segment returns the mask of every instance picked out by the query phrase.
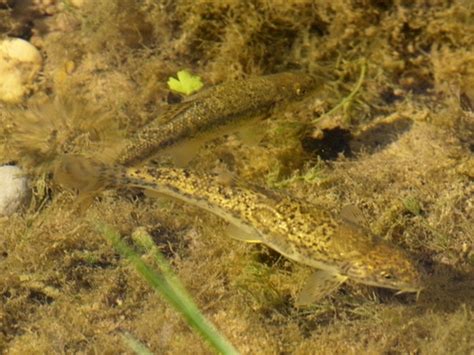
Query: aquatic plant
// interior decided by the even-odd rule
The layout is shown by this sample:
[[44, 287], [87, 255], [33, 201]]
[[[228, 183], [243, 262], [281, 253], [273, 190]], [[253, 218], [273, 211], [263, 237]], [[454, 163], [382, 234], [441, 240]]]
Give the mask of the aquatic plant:
[[238, 354], [237, 350], [230, 344], [224, 336], [219, 333], [200, 311], [186, 291], [181, 283], [173, 271], [148, 234], [144, 233], [137, 233], [134, 238], [140, 246], [147, 251], [153, 254], [161, 270], [161, 275], [148, 266], [133, 249], [121, 240], [119, 234], [111, 228], [103, 224], [97, 224], [97, 229], [111, 242], [113, 246], [119, 253], [130, 261], [139, 273], [153, 289], [157, 291], [170, 305], [182, 315], [188, 325], [195, 330], [216, 350], [220, 353], [227, 354]]
[[200, 90], [202, 88], [203, 84], [200, 77], [192, 74], [186, 70], [182, 70], [177, 72], [177, 78], [170, 77], [167, 83], [169, 88], [174, 91], [187, 95], [189, 95]]

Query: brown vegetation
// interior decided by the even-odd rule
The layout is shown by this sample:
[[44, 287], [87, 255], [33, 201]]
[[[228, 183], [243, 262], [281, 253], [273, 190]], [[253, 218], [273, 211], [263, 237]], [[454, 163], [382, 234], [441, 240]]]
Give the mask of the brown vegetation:
[[[5, 164], [12, 160], [29, 169], [34, 196], [27, 210], [2, 222], [0, 240], [0, 350], [10, 354], [80, 352], [113, 353], [130, 351], [119, 335], [127, 330], [157, 353], [208, 353], [209, 349], [112, 248], [90, 223], [95, 219], [114, 226], [126, 237], [138, 228], [144, 228], [153, 236], [202, 310], [242, 353], [395, 353], [466, 354], [474, 351], [474, 251], [474, 161], [474, 7], [471, 1], [378, 1], [374, 0], [264, 1], [213, 0], [205, 1], [102, 1], [89, 1], [80, 9], [63, 2], [49, 12], [37, 8], [22, 15], [0, 2], [0, 32], [31, 35], [31, 41], [40, 48], [46, 59], [41, 82], [23, 110], [0, 106], [0, 122], [6, 129], [0, 140], [0, 152]], [[64, 152], [106, 155], [108, 146], [159, 116], [168, 96], [166, 79], [184, 67], [193, 70], [209, 85], [236, 78], [296, 69], [318, 76], [321, 85], [304, 101], [288, 103], [261, 118], [262, 139], [259, 144], [246, 145], [238, 134], [229, 134], [208, 142], [190, 164], [192, 168], [212, 169], [223, 162], [240, 178], [287, 191], [336, 211], [349, 202], [362, 208], [374, 232], [412, 252], [428, 276], [428, 286], [417, 302], [412, 295], [396, 296], [390, 291], [349, 284], [330, 297], [308, 309], [296, 309], [292, 302], [309, 270], [264, 248], [227, 239], [222, 233], [222, 221], [187, 205], [148, 197], [133, 191], [109, 191], [98, 197], [86, 211], [77, 210], [75, 193], [56, 187], [49, 173], [57, 155]], [[367, 71], [358, 94], [340, 109], [324, 116], [351, 92], [365, 64]], [[41, 130], [34, 130], [36, 119], [44, 123]], [[56, 96], [57, 104], [42, 105]]]

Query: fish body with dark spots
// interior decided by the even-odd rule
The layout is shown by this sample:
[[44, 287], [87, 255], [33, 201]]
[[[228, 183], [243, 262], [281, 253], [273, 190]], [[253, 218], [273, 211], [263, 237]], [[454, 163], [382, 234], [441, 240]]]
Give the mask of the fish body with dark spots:
[[[348, 279], [359, 283], [398, 290], [400, 292], [420, 292], [422, 288], [422, 276], [415, 263], [408, 254], [398, 247], [373, 234], [361, 222], [360, 212], [353, 206], [347, 206], [343, 208], [340, 215], [335, 215], [324, 209], [288, 195], [253, 187], [234, 180], [224, 184], [216, 173], [198, 173], [184, 169], [160, 167], [144, 167], [139, 169], [116, 166], [108, 166], [77, 156], [69, 156], [65, 161], [63, 171], [78, 173], [77, 169], [67, 169], [68, 165], [79, 166], [88, 175], [78, 179], [78, 187], [97, 188], [102, 184], [102, 188], [119, 187], [136, 187], [184, 202], [215, 214], [228, 222], [227, 234], [232, 238], [248, 242], [264, 244], [290, 259], [317, 269], [310, 278], [297, 301], [299, 305], [310, 304], [327, 295]], [[68, 182], [74, 182], [75, 177], [70, 175]]]
[[290, 100], [305, 96], [316, 84], [316, 80], [307, 73], [297, 72], [285, 72], [275, 74], [225, 82], [202, 91], [182, 103], [170, 106], [165, 118], [154, 120], [140, 130], [128, 141], [120, 152], [116, 161], [119, 164], [130, 166], [141, 162], [163, 149], [216, 127], [237, 122], [263, 111], [284, 100]]

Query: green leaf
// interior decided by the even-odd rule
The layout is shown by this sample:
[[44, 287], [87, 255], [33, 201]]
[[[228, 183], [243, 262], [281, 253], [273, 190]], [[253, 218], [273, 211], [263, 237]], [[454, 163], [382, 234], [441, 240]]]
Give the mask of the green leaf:
[[189, 95], [201, 89], [203, 85], [200, 76], [195, 76], [185, 70], [182, 70], [177, 73], [177, 78], [170, 77], [167, 83], [169, 88], [174, 91], [187, 95]]

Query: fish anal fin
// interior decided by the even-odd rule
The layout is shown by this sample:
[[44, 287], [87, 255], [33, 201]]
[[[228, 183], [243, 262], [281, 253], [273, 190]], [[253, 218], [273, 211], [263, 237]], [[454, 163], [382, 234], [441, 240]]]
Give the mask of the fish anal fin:
[[225, 127], [219, 126], [212, 128], [202, 132], [195, 132], [195, 134], [172, 145], [167, 148], [163, 149], [160, 155], [166, 155], [170, 157], [174, 166], [182, 168], [186, 167], [190, 161], [196, 157], [202, 147], [208, 142], [221, 137], [237, 129], [230, 124]]
[[336, 273], [332, 273], [327, 271], [321, 270], [317, 270], [310, 276], [297, 298], [295, 304], [297, 307], [309, 305], [314, 303], [323, 298], [327, 296], [338, 288], [347, 278], [347, 277]]
[[258, 119], [252, 119], [242, 124], [236, 129], [236, 133], [238, 137], [239, 137], [243, 144], [251, 146], [255, 146], [259, 144], [262, 140], [266, 133], [264, 128], [262, 128], [262, 121]]
[[170, 157], [172, 161], [174, 166], [181, 168], [186, 167], [190, 161], [194, 159], [202, 146], [206, 141], [199, 139], [192, 138], [185, 141], [167, 148], [162, 151], [161, 155], [166, 155]]
[[233, 239], [239, 240], [242, 241], [249, 243], [261, 243], [262, 241], [261, 237], [260, 236], [257, 232], [244, 230], [244, 229], [232, 223], [229, 223], [226, 228], [225, 231], [226, 234]]

